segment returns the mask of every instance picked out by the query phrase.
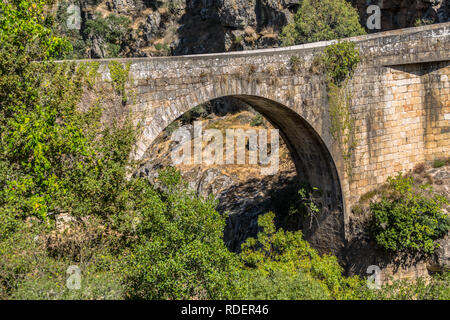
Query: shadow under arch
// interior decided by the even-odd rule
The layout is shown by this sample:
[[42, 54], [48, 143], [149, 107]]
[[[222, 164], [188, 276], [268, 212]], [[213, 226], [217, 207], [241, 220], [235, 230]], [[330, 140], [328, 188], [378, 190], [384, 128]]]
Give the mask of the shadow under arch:
[[275, 101], [258, 96], [242, 95], [233, 95], [232, 97], [249, 105], [267, 119], [280, 133], [289, 150], [297, 171], [297, 175], [300, 180], [320, 189], [320, 196], [321, 212], [310, 228], [303, 230], [304, 235], [311, 245], [322, 253], [331, 252], [342, 258], [345, 242], [344, 219], [344, 206], [341, 185], [336, 165], [327, 146], [315, 129], [301, 116], [293, 110]]
[[[298, 179], [320, 189], [320, 193], [317, 199], [321, 209], [321, 213], [317, 215], [310, 227], [303, 231], [304, 236], [315, 249], [322, 253], [333, 253], [342, 261], [344, 261], [345, 234], [344, 201], [338, 171], [332, 156], [326, 144], [310, 123], [294, 110], [283, 104], [261, 96], [240, 94], [229, 94], [200, 101], [196, 99], [191, 100], [189, 104], [185, 103], [181, 104], [176, 114], [166, 109], [159, 109], [164, 114], [157, 114], [164, 121], [153, 122], [152, 129], [152, 136], [156, 137], [169, 125], [183, 114], [201, 104], [221, 98], [231, 98], [248, 105], [267, 119], [279, 132], [289, 150], [292, 159], [295, 165]], [[147, 145], [152, 145], [154, 137], [152, 141], [147, 141]]]

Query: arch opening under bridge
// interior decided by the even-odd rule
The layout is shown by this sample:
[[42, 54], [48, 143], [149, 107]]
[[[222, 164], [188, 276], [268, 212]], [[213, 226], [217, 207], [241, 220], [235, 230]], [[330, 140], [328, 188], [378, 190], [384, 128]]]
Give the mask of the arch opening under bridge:
[[[297, 180], [319, 189], [315, 199], [320, 209], [320, 213], [315, 216], [314, 221], [307, 230], [303, 230], [306, 239], [317, 249], [322, 252], [332, 252], [338, 255], [343, 246], [345, 237], [344, 228], [344, 203], [339, 176], [334, 160], [327, 146], [319, 134], [308, 121], [295, 111], [281, 103], [260, 96], [246, 95], [229, 95], [210, 99], [209, 102], [219, 98], [231, 98], [251, 107], [265, 118], [278, 130], [288, 149], [297, 172]], [[162, 116], [165, 121], [161, 121], [153, 130], [152, 136], [158, 136], [169, 125], [183, 114], [199, 105], [209, 101], [203, 101], [182, 109], [182, 112], [169, 115], [168, 113]], [[146, 143], [148, 147], [153, 143], [154, 139]]]

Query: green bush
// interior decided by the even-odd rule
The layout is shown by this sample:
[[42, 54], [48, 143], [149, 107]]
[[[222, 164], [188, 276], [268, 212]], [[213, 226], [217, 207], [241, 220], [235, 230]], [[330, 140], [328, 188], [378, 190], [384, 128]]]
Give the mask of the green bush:
[[381, 199], [370, 204], [370, 209], [373, 215], [371, 223], [371, 232], [373, 237], [380, 246], [388, 250], [395, 251], [421, 251], [427, 253], [433, 253], [437, 246], [435, 240], [445, 236], [450, 229], [450, 218], [442, 211], [442, 205], [449, 203], [444, 197], [433, 193], [431, 187], [425, 185], [418, 188], [414, 186], [412, 177], [404, 177], [400, 175], [394, 178], [389, 178], [388, 183], [388, 188], [381, 197]]
[[326, 47], [321, 58], [321, 62], [325, 70], [327, 76], [327, 80], [337, 86], [340, 86], [347, 79], [352, 77], [356, 68], [360, 61], [360, 54], [353, 42], [343, 41]]
[[163, 51], [170, 52], [170, 47], [166, 44], [159, 43], [155, 44], [155, 49], [159, 51]]
[[130, 30], [129, 26], [131, 21], [128, 17], [112, 14], [106, 17], [105, 19], [107, 23], [109, 30], [106, 36], [106, 40], [109, 42], [116, 42], [120, 43], [126, 41]]
[[328, 290], [323, 287], [320, 282], [315, 280], [301, 271], [294, 273], [281, 270], [276, 270], [267, 274], [258, 270], [253, 272], [249, 272], [246, 278], [246, 282], [245, 293], [242, 299], [257, 300], [324, 300], [330, 298]]
[[[343, 277], [343, 270], [334, 255], [321, 255], [315, 250], [303, 239], [301, 231], [293, 232], [287, 232], [281, 229], [277, 231], [275, 227], [273, 213], [269, 213], [257, 219], [262, 230], [255, 239], [249, 239], [242, 246], [240, 258], [246, 270], [250, 275], [250, 279], [255, 279], [255, 282], [247, 281], [246, 291], [253, 297], [259, 297], [265, 289], [261, 289], [261, 284], [266, 283], [267, 294], [272, 291], [273, 295], [270, 299], [275, 299], [281, 297], [301, 297], [307, 299], [353, 299], [353, 291], [361, 287], [362, 283], [358, 277]], [[299, 291], [293, 293], [286, 290], [299, 290], [297, 286], [292, 283], [300, 279], [306, 285]], [[286, 285], [285, 289], [273, 287], [274, 278], [283, 279], [282, 285]], [[270, 297], [263, 295], [264, 299]]]
[[104, 41], [107, 52], [107, 57], [116, 57], [120, 56], [121, 50], [125, 47], [128, 42], [128, 36], [130, 32], [130, 19], [124, 16], [113, 14], [111, 14], [104, 18], [98, 12], [93, 19], [86, 21], [85, 34], [92, 38], [98, 38]]
[[57, 281], [48, 275], [38, 276], [33, 276], [21, 282], [16, 290], [11, 295], [11, 299], [24, 300], [116, 300], [123, 299], [122, 285], [117, 274], [107, 272], [105, 273], [83, 274], [81, 278], [81, 289], [68, 289], [64, 280]]
[[254, 127], [263, 125], [264, 124], [264, 120], [262, 116], [259, 114], [257, 115], [251, 120], [250, 125], [250, 126]]
[[[31, 215], [44, 219], [51, 213], [57, 211], [60, 205], [58, 201], [65, 192], [65, 186], [61, 178], [64, 160], [75, 155], [82, 157], [88, 154], [88, 145], [81, 129], [75, 125], [76, 119], [75, 105], [81, 93], [82, 74], [73, 72], [74, 65], [56, 65], [47, 61], [67, 50], [67, 42], [54, 36], [51, 30], [42, 25], [42, 3], [21, 1], [12, 3], [4, 2], [0, 4], [3, 13], [0, 17], [0, 37], [3, 44], [0, 48], [0, 68], [2, 72], [0, 79], [0, 130], [1, 134], [0, 153], [2, 161], [0, 179], [0, 213], [1, 219], [8, 222], [2, 228], [0, 237], [7, 236], [13, 226], [12, 219], [22, 219]], [[41, 63], [32, 63], [33, 60], [42, 61]]]
[[282, 43], [286, 46], [320, 41], [337, 39], [365, 34], [363, 27], [359, 24], [359, 16], [357, 10], [350, 5], [346, 0], [303, 0], [292, 22], [283, 29], [281, 36]]
[[[52, 226], [35, 219], [31, 219], [26, 223], [19, 226], [17, 230], [6, 239], [0, 241], [0, 298], [5, 299], [112, 299], [123, 298], [121, 281], [116, 267], [109, 242], [98, 237], [92, 237], [93, 232], [98, 234], [101, 229], [99, 224], [91, 222], [90, 231], [78, 228], [70, 235], [65, 232], [56, 232]], [[72, 264], [81, 268], [81, 290], [71, 290], [66, 287], [67, 270]]]
[[222, 239], [226, 219], [215, 211], [215, 202], [210, 199], [204, 201], [187, 188], [181, 182], [179, 174], [171, 168], [160, 173], [161, 187], [166, 191], [158, 193], [149, 188], [145, 194], [146, 206], [139, 212], [137, 232], [139, 238], [126, 255], [126, 263], [124, 270], [127, 298], [152, 299], [219, 299], [231, 297], [234, 289], [230, 280], [237, 262], [234, 254], [228, 251]]
[[[50, 51], [44, 44], [54, 45], [52, 41], [35, 42], [36, 37], [29, 36], [30, 46], [37, 45], [32, 57], [29, 50], [19, 47], [27, 44], [17, 38], [17, 30], [9, 26], [29, 23], [28, 18], [2, 4], [2, 10], [10, 15], [6, 18], [2, 16], [1, 37], [16, 45], [11, 47], [20, 55], [12, 56], [7, 48], [0, 48], [1, 70], [8, 70], [0, 82], [1, 107], [0, 112], [1, 141], [0, 184], [0, 213], [1, 227], [0, 250], [2, 296], [14, 298], [116, 298], [120, 296], [142, 298], [169, 298], [222, 297], [229, 296], [229, 277], [233, 256], [226, 248], [222, 239], [224, 220], [214, 209], [213, 201], [204, 202], [180, 185], [179, 174], [161, 172], [161, 180], [167, 188], [165, 192], [157, 191], [142, 179], [127, 179], [127, 172], [133, 165], [128, 158], [135, 140], [136, 132], [129, 123], [100, 125], [102, 110], [94, 105], [88, 112], [81, 113], [75, 108], [85, 88], [93, 85], [86, 80], [95, 80], [95, 75], [84, 65], [44, 63], [23, 63], [36, 59], [49, 59], [61, 53], [57, 50]], [[61, 235], [54, 219], [64, 213], [77, 221], [98, 221], [98, 233], [72, 226]], [[69, 265], [77, 265], [82, 269], [86, 287], [79, 292], [67, 291], [65, 286], [66, 270]], [[39, 39], [53, 34], [40, 25], [31, 24], [30, 29], [37, 29]], [[31, 219], [43, 228], [24, 230], [26, 223]], [[121, 273], [117, 273], [117, 261], [129, 262], [120, 266]], [[106, 26], [101, 23], [95, 27], [99, 31]], [[48, 240], [41, 242], [33, 241], [36, 237]], [[117, 77], [116, 82], [120, 86], [123, 78]], [[78, 230], [77, 236], [71, 235], [71, 230]], [[111, 294], [107, 293], [108, 288], [115, 288]], [[103, 286], [99, 280], [106, 279]]]

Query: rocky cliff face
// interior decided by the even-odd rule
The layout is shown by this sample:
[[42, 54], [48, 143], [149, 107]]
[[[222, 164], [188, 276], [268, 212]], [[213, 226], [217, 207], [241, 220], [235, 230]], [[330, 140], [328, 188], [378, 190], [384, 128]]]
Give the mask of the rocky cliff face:
[[[199, 53], [221, 52], [233, 50], [274, 47], [279, 45], [278, 34], [283, 27], [290, 20], [298, 5], [299, 0], [162, 0], [158, 1], [154, 0], [80, 0], [74, 3], [81, 7], [82, 26], [80, 34], [88, 47], [85, 51], [86, 56], [91, 58], [104, 57], [108, 52], [105, 37], [88, 27], [89, 21], [104, 18], [110, 15], [120, 15], [130, 19], [130, 29], [127, 35], [126, 45], [121, 48], [121, 55], [134, 56], [181, 55]], [[69, 3], [65, 0], [58, 5], [67, 7]]]
[[[450, 271], [450, 234], [439, 240], [438, 239], [439, 247], [433, 255], [397, 253], [389, 253], [377, 246], [375, 242], [368, 233], [368, 220], [370, 216], [368, 207], [370, 202], [378, 199], [376, 189], [360, 199], [360, 203], [353, 208], [354, 213], [358, 211], [352, 218], [349, 224], [349, 231], [351, 240], [347, 245], [345, 254], [346, 258], [347, 272], [350, 274], [365, 274], [368, 265], [378, 265], [382, 270], [382, 281], [388, 281], [390, 276], [396, 279], [414, 279], [420, 277], [428, 277], [430, 273], [446, 271]], [[450, 163], [446, 162], [444, 166], [436, 166], [431, 163], [424, 163], [415, 167], [408, 175], [412, 177], [417, 185], [427, 185], [432, 187], [433, 191], [447, 198], [448, 199], [450, 192]], [[443, 210], [446, 214], [450, 214], [450, 204], [445, 204]]]
[[[129, 0], [64, 0], [58, 4], [65, 7], [72, 1], [81, 7], [81, 15], [82, 21], [77, 40], [78, 45], [84, 41], [85, 47], [80, 49], [84, 57], [95, 58], [118, 55], [123, 56], [148, 56], [197, 54], [274, 47], [280, 46], [278, 36], [284, 26], [291, 20], [302, 0]], [[444, 22], [450, 19], [450, 0], [349, 0], [360, 13], [362, 26], [366, 26], [368, 16], [367, 7], [371, 4], [378, 4], [381, 9], [381, 27], [381, 31], [414, 26], [418, 24]], [[111, 15], [118, 15], [129, 19], [129, 29], [122, 35], [115, 34], [115, 38], [122, 37], [120, 41], [107, 39], [105, 28], [115, 29], [115, 23], [96, 29], [90, 21], [99, 21]], [[111, 46], [121, 47], [111, 51]], [[110, 45], [108, 41], [115, 42]]]

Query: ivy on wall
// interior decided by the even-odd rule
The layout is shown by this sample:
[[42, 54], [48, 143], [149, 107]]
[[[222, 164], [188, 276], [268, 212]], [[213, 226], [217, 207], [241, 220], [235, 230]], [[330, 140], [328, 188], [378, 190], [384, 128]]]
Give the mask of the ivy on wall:
[[83, 76], [85, 83], [88, 86], [89, 90], [93, 88], [96, 82], [100, 65], [100, 63], [96, 61], [92, 61], [90, 62], [82, 62], [78, 64], [77, 69]]
[[131, 64], [130, 62], [124, 65], [116, 61], [109, 61], [108, 67], [110, 72], [111, 80], [112, 85], [117, 94], [122, 95], [122, 102], [125, 104], [128, 100], [128, 96], [126, 88], [126, 83], [130, 80], [129, 75], [130, 68]]

